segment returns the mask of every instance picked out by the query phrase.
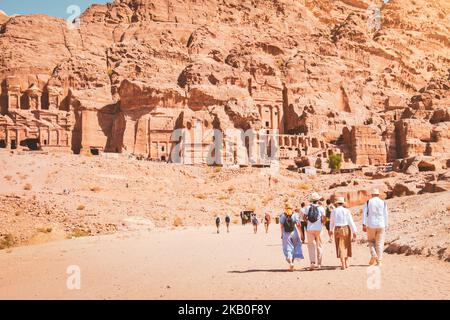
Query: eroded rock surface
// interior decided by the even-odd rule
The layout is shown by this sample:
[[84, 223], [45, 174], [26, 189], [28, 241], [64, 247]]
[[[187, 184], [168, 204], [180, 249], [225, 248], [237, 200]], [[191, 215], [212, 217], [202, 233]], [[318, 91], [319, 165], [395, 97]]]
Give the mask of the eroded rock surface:
[[190, 0], [117, 0], [110, 4], [92, 6], [81, 16], [79, 28], [69, 28], [65, 20], [39, 15], [24, 15], [7, 18], [0, 14], [0, 81], [1, 85], [0, 148], [62, 148], [76, 152], [125, 152], [146, 158], [168, 161], [174, 146], [171, 135], [177, 127], [199, 132], [202, 140], [183, 144], [184, 163], [205, 162], [205, 152], [195, 147], [211, 144], [210, 129], [278, 129], [283, 136], [279, 138], [281, 156], [286, 158], [307, 157], [315, 162], [333, 153], [341, 153], [347, 162], [359, 165], [377, 165], [418, 155], [435, 156], [448, 159], [450, 147], [448, 126], [450, 122], [449, 19], [450, 5], [448, 1], [400, 0], [375, 2], [381, 10], [380, 30], [374, 30], [369, 23], [372, 17], [369, 1], [207, 0], [198, 1]]

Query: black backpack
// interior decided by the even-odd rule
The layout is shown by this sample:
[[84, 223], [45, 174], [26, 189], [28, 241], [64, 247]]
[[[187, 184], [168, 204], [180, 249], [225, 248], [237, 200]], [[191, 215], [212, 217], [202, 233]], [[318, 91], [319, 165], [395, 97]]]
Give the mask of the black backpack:
[[289, 233], [294, 231], [295, 227], [295, 223], [292, 218], [292, 215], [286, 215], [286, 218], [284, 224], [284, 231]]
[[326, 210], [326, 217], [329, 218], [331, 217], [331, 213], [332, 211], [329, 205], [328, 207], [327, 205]]
[[225, 222], [228, 223], [230, 223], [230, 219], [231, 220], [229, 216], [226, 216], [225, 218]]
[[216, 220], [216, 224], [220, 224], [220, 217], [217, 217]]
[[319, 217], [319, 207], [316, 205], [312, 204], [309, 209], [307, 217], [309, 222], [314, 223], [318, 221]]

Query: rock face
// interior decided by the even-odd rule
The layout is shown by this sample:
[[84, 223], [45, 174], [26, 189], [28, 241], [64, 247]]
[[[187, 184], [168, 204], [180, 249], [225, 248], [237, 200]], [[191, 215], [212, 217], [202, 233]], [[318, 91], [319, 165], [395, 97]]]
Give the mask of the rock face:
[[[341, 153], [347, 161], [360, 165], [376, 165], [416, 155], [447, 157], [450, 151], [449, 130], [450, 119], [449, 20], [450, 5], [448, 1], [398, 0], [375, 2], [381, 11], [380, 29], [370, 28], [372, 1], [210, 0], [117, 0], [110, 4], [91, 6], [80, 18], [79, 24], [67, 25], [66, 21], [42, 15], [16, 16], [7, 20], [0, 15], [0, 148], [55, 148], [96, 154], [101, 151], [133, 154], [140, 157], [166, 161], [172, 160], [172, 151], [178, 146], [183, 163], [205, 163], [212, 141], [217, 141], [212, 128], [224, 132], [223, 144], [231, 147], [214, 153], [218, 163], [225, 156], [233, 162], [247, 161], [253, 145], [263, 137], [262, 132], [279, 130], [280, 157], [292, 159], [296, 157], [324, 158], [333, 153]], [[227, 129], [260, 130], [255, 141], [239, 143]], [[179, 146], [180, 137], [172, 136], [173, 130], [182, 128], [190, 133]]]

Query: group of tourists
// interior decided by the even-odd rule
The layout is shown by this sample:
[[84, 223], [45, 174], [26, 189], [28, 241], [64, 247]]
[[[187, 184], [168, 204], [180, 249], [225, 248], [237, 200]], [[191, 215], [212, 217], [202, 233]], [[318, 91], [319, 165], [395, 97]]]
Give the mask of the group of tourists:
[[[258, 231], [258, 227], [260, 223], [260, 222], [257, 216], [256, 213], [252, 212], [248, 218], [252, 225], [255, 235]], [[265, 231], [267, 234], [269, 230], [269, 226], [271, 223], [271, 216], [269, 212], [267, 212], [264, 217], [265, 218], [261, 221], [264, 225]], [[219, 215], [215, 216], [215, 221], [218, 235], [220, 232], [220, 228], [222, 221]], [[228, 215], [226, 215], [225, 218], [227, 233], [229, 233], [230, 229], [231, 217]], [[245, 221], [245, 218], [241, 212], [241, 218], [243, 221], [243, 225], [245, 224], [244, 219]]]
[[[221, 233], [220, 232], [221, 219], [220, 216], [217, 215], [215, 218], [215, 221], [217, 230], [217, 234]], [[225, 221], [227, 232], [228, 234], [230, 231], [230, 229], [231, 217], [228, 215], [225, 216]]]
[[[334, 206], [329, 200], [324, 208], [320, 202], [322, 197], [316, 192], [310, 195], [310, 205], [302, 204], [300, 209], [294, 211], [290, 204], [286, 204], [284, 211], [280, 217], [281, 233], [283, 252], [289, 265], [289, 270], [293, 272], [295, 259], [304, 259], [302, 248], [303, 243], [307, 242], [310, 264], [309, 270], [322, 269], [323, 245], [322, 237], [323, 225], [327, 229], [330, 243], [334, 239], [337, 257], [341, 263], [341, 269], [345, 271], [349, 266], [348, 258], [352, 257], [352, 242], [356, 240], [358, 231], [351, 212], [345, 206], [345, 197], [336, 197]], [[364, 205], [362, 222], [364, 231], [367, 235], [371, 256], [370, 265], [382, 265], [385, 231], [388, 225], [388, 211], [386, 203], [380, 199], [380, 191], [376, 188], [372, 193], [372, 198]]]
[[[340, 259], [341, 269], [346, 270], [349, 266], [348, 258], [352, 257], [352, 242], [356, 240], [358, 231], [351, 212], [345, 206], [345, 197], [335, 197], [334, 205], [329, 198], [324, 206], [321, 201], [322, 197], [315, 192], [310, 195], [309, 204], [302, 203], [298, 209], [294, 209], [290, 204], [286, 203], [283, 213], [275, 218], [281, 227], [281, 235], [283, 252], [289, 265], [289, 270], [294, 271], [294, 260], [299, 259], [304, 259], [302, 245], [307, 244], [311, 270], [321, 269], [323, 264], [323, 241], [322, 234], [325, 228], [328, 234], [328, 242], [335, 244], [337, 258]], [[371, 198], [363, 207], [362, 230], [367, 233], [367, 238], [369, 245], [371, 257], [369, 264], [382, 266], [385, 231], [388, 225], [388, 211], [386, 203], [380, 197], [379, 189], [373, 189]], [[256, 213], [248, 211], [240, 214], [244, 225], [247, 221], [251, 222], [255, 234], [257, 233], [260, 222]], [[267, 234], [271, 223], [271, 215], [268, 211], [261, 221], [264, 225]], [[231, 218], [228, 214], [225, 218], [227, 232], [230, 232]], [[221, 218], [216, 216], [217, 233], [220, 233]]]

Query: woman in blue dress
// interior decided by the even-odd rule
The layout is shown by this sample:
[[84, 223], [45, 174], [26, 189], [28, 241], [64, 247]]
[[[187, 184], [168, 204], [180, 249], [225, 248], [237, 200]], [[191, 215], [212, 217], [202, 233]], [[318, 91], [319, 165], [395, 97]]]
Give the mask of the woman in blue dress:
[[286, 204], [284, 212], [282, 213], [280, 217], [281, 233], [283, 252], [289, 265], [289, 270], [294, 272], [294, 259], [304, 259], [302, 252], [302, 239], [305, 239], [301, 229], [301, 220], [298, 214], [293, 212], [292, 205]]

